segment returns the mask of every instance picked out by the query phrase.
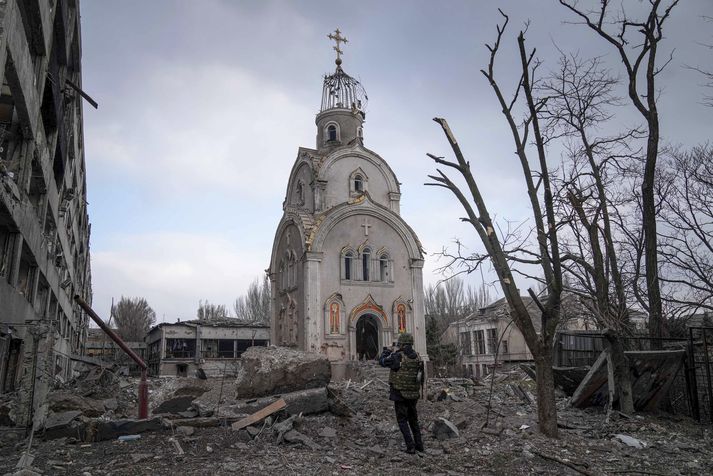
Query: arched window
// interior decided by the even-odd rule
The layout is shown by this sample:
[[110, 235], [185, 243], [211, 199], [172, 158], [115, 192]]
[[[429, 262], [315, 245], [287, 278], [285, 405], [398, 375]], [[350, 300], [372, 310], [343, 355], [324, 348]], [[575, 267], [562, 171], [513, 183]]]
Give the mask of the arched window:
[[344, 280], [351, 280], [353, 271], [352, 268], [352, 264], [354, 256], [353, 252], [349, 251], [344, 256]]
[[379, 268], [380, 274], [379, 272], [380, 281], [384, 282], [388, 282], [390, 278], [389, 273], [389, 255], [385, 253], [380, 256], [379, 261]]
[[329, 141], [337, 141], [337, 130], [336, 125], [332, 124], [327, 127], [327, 134], [328, 138], [326, 139]]
[[285, 262], [281, 261], [279, 265], [279, 270], [278, 279], [280, 291], [286, 289], [286, 277]]
[[369, 281], [370, 279], [369, 275], [370, 267], [371, 250], [369, 248], [365, 248], [362, 253], [362, 279], [365, 281]]
[[363, 177], [358, 174], [354, 176], [354, 191], [359, 193], [363, 192], [364, 188], [364, 184]]

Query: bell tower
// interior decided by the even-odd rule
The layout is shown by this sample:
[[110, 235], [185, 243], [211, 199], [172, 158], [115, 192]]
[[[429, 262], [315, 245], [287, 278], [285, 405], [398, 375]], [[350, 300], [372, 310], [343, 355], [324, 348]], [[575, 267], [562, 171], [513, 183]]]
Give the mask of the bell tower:
[[365, 119], [365, 109], [368, 98], [364, 89], [359, 81], [345, 73], [341, 66], [342, 62], [340, 44], [349, 42], [346, 38], [342, 36], [338, 28], [334, 33], [327, 36], [337, 44], [333, 48], [337, 54], [335, 72], [324, 77], [322, 98], [320, 111], [316, 118], [317, 131], [316, 146], [317, 150], [324, 151], [340, 146], [350, 144], [356, 141], [363, 141], [363, 123]]

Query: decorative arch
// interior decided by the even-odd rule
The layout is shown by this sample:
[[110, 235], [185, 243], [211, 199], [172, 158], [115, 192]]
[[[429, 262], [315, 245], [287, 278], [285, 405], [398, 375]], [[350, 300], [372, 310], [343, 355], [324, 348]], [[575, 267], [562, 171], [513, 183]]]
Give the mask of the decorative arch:
[[331, 210], [312, 230], [307, 240], [308, 248], [314, 251], [321, 251], [325, 240], [333, 228], [346, 218], [356, 215], [372, 217], [383, 221], [391, 227], [402, 240], [405, 245], [409, 258], [422, 260], [423, 256], [420, 243], [417, 238], [415, 233], [400, 216], [388, 209], [370, 201], [367, 193], [363, 196], [368, 198], [355, 204], [348, 203], [339, 205]]
[[362, 303], [353, 308], [349, 315], [349, 322], [352, 323], [356, 321], [362, 314], [374, 314], [380, 319], [383, 326], [388, 326], [388, 318], [382, 306], [378, 305], [371, 295], [370, 293]]
[[[316, 173], [316, 180], [328, 180], [329, 171], [334, 163], [344, 158], [357, 158], [372, 164], [381, 174], [386, 182], [389, 193], [400, 193], [400, 186], [395, 174], [387, 162], [375, 153], [356, 144], [354, 147], [341, 148], [328, 155], [321, 164]], [[374, 176], [369, 179], [373, 180]]]
[[325, 301], [324, 310], [324, 330], [326, 337], [341, 337], [345, 335], [347, 326], [346, 325], [346, 312], [341, 293], [334, 293]]
[[412, 325], [411, 326], [412, 307], [409, 302], [400, 297], [395, 300], [392, 306], [392, 316], [394, 327], [394, 333], [413, 332]]

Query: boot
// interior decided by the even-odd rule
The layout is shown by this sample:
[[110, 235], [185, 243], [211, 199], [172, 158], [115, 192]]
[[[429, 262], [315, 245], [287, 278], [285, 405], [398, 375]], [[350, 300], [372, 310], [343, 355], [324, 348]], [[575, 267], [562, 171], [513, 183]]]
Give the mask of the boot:
[[406, 452], [410, 454], [414, 454], [416, 452], [416, 448], [411, 433], [408, 422], [406, 421], [399, 421], [398, 424], [406, 445]]
[[410, 428], [413, 434], [414, 446], [415, 450], [420, 452], [424, 452], [424, 448], [420, 428], [417, 420], [413, 422], [409, 422]]

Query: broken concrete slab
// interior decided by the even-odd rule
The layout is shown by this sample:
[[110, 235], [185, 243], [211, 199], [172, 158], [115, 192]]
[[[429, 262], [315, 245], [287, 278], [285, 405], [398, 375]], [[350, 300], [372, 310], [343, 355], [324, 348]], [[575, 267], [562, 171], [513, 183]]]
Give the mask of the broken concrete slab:
[[106, 421], [92, 420], [85, 425], [83, 437], [83, 441], [100, 441], [116, 439], [121, 436], [137, 434], [149, 431], [158, 431], [164, 428], [163, 418], [157, 417], [150, 419], [140, 420], [128, 419], [112, 421]]
[[47, 401], [51, 412], [59, 413], [69, 411], [80, 411], [84, 416], [91, 417], [95, 417], [103, 415], [105, 411], [105, 407], [102, 401], [89, 398], [65, 391], [57, 391], [49, 394]]
[[329, 439], [334, 438], [338, 435], [335, 429], [330, 427], [324, 427], [318, 431], [318, 435], [321, 437]]
[[460, 435], [458, 428], [450, 421], [442, 417], [440, 417], [433, 422], [432, 430], [431, 430], [434, 437], [439, 440], [444, 440], [454, 438], [458, 438]]
[[322, 387], [326, 387], [331, 379], [331, 366], [329, 360], [322, 354], [310, 353], [282, 347], [251, 347], [241, 355], [241, 366], [235, 384], [236, 393], [239, 398], [259, 397]]
[[46, 439], [53, 439], [71, 436], [76, 437], [81, 435], [83, 424], [77, 420], [82, 414], [82, 412], [78, 410], [72, 410], [58, 413], [51, 413], [44, 422], [44, 426], [43, 437]]
[[[323, 387], [282, 394], [281, 397], [286, 403], [285, 411], [290, 414], [302, 414], [304, 415], [322, 413], [330, 410], [330, 403], [327, 388]], [[242, 400], [225, 408], [228, 413], [232, 415], [239, 414], [250, 414], [256, 412], [278, 400], [278, 396], [272, 396], [263, 398]]]
[[184, 395], [180, 396], [177, 396], [164, 401], [155, 408], [152, 412], [154, 415], [161, 414], [180, 414], [191, 409], [193, 400], [196, 398], [191, 395]]
[[319, 447], [312, 439], [296, 430], [293, 429], [286, 432], [283, 436], [283, 441], [289, 443], [300, 443], [312, 449], [318, 449]]
[[[628, 351], [624, 353], [629, 361], [635, 411], [648, 411], [655, 410], [660, 402], [666, 395], [671, 385], [682, 365], [685, 354], [685, 350], [662, 350], [658, 351]], [[604, 406], [608, 401], [608, 374], [606, 352], [602, 352], [578, 387], [571, 399], [570, 404], [578, 408], [583, 408], [589, 406]]]

